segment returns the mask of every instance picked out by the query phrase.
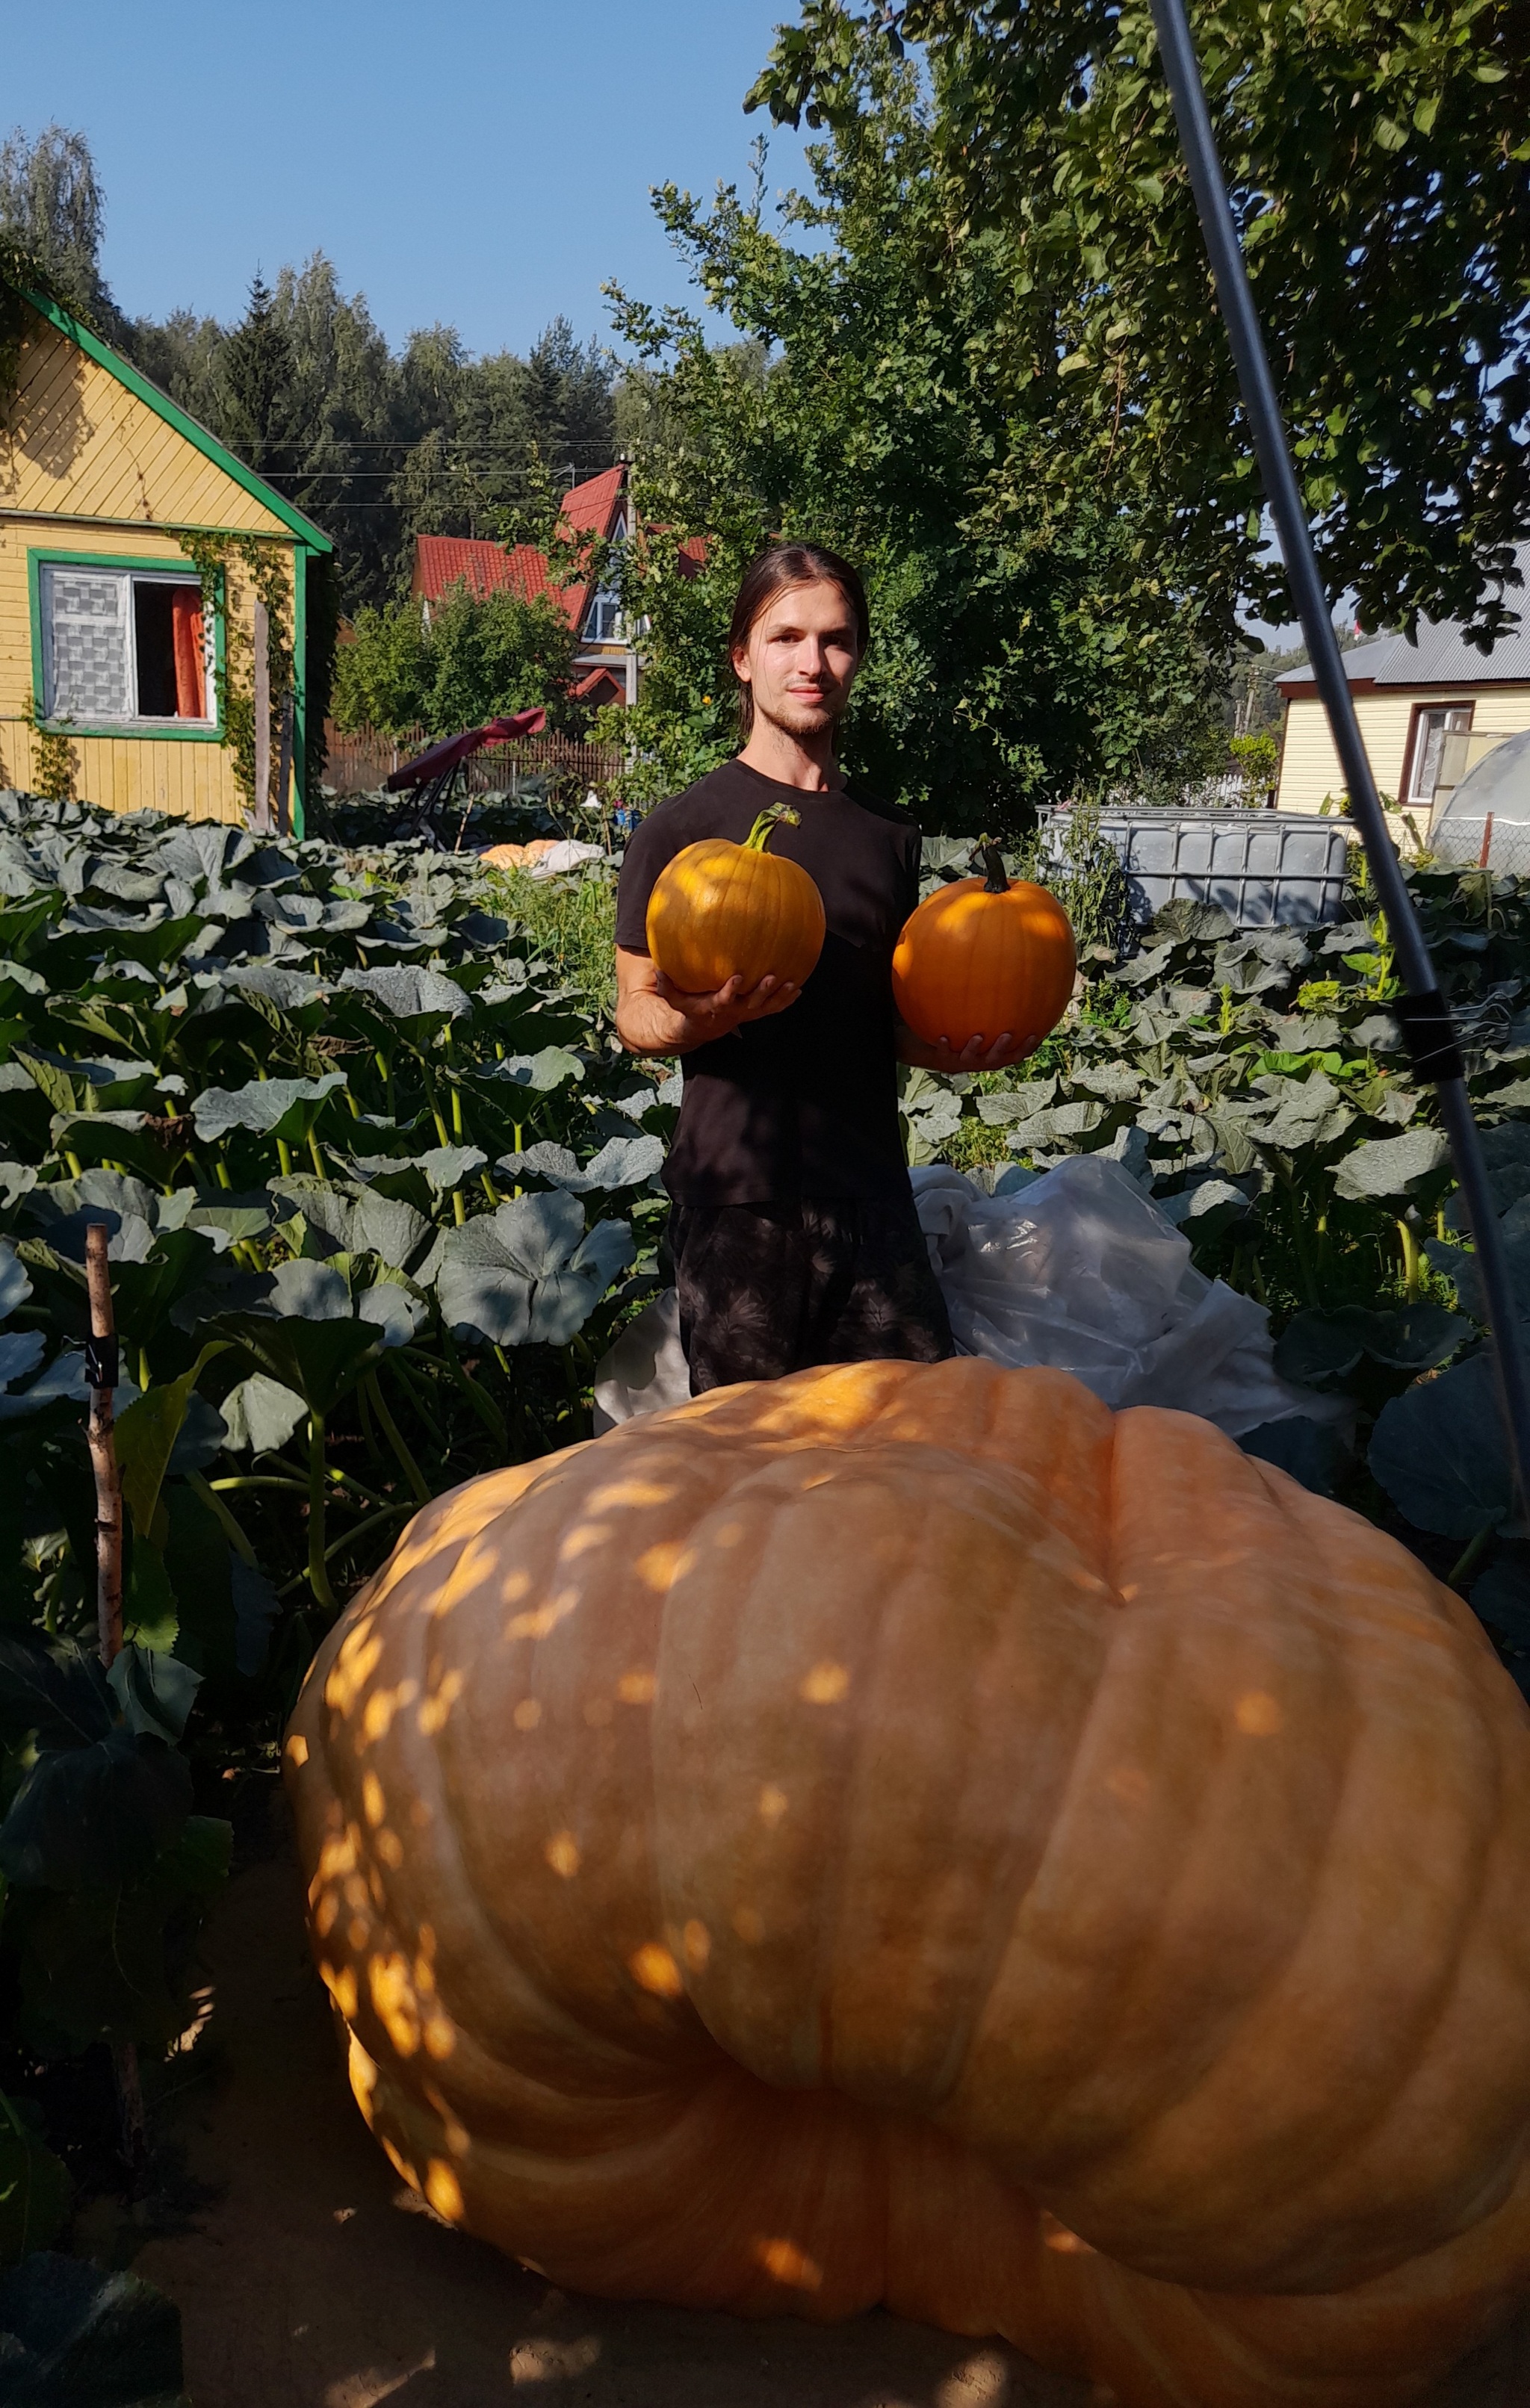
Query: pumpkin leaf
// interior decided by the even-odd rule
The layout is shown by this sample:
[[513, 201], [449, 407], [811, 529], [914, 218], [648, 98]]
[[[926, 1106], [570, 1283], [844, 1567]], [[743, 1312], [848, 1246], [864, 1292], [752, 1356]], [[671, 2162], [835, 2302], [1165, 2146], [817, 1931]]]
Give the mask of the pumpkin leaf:
[[1348, 1198], [1410, 1198], [1426, 1190], [1430, 1183], [1449, 1171], [1450, 1149], [1442, 1133], [1431, 1127], [1412, 1128], [1395, 1139], [1364, 1141], [1353, 1149], [1335, 1168], [1335, 1185], [1338, 1196]]
[[619, 1270], [633, 1258], [633, 1240], [626, 1225], [602, 1223], [586, 1238], [583, 1211], [572, 1195], [561, 1194], [525, 1196], [445, 1234], [436, 1281], [437, 1302], [444, 1319], [456, 1330], [511, 1347], [534, 1342], [562, 1344], [581, 1327]]
[[263, 1372], [253, 1373], [240, 1382], [224, 1398], [222, 1412], [227, 1429], [226, 1446], [233, 1452], [274, 1453], [281, 1449], [308, 1412], [303, 1396]]
[[336, 1071], [315, 1080], [290, 1079], [250, 1082], [235, 1091], [210, 1087], [196, 1097], [191, 1108], [199, 1140], [214, 1142], [238, 1129], [294, 1144], [305, 1144], [327, 1098], [346, 1084], [344, 1073]]
[[1422, 1380], [1383, 1407], [1370, 1442], [1369, 1469], [1408, 1522], [1418, 1528], [1462, 1541], [1473, 1537], [1484, 1526], [1501, 1526], [1514, 1511], [1512, 1485], [1500, 1419], [1493, 1366], [1480, 1354], [1437, 1375]]

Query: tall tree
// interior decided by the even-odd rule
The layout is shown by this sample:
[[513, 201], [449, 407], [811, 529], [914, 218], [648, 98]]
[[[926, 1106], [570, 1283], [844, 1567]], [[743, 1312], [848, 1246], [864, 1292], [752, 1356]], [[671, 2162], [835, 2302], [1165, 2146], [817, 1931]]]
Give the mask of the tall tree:
[[99, 265], [105, 222], [105, 199], [86, 136], [55, 123], [46, 126], [32, 142], [18, 125], [0, 145], [0, 229], [36, 265], [56, 293], [108, 335], [116, 332], [122, 321]]
[[950, 242], [935, 118], [915, 70], [863, 36], [857, 50], [858, 103], [809, 153], [816, 193], [786, 205], [787, 240], [766, 225], [760, 206], [727, 191], [708, 211], [670, 187], [657, 204], [713, 309], [729, 317], [743, 342], [715, 349], [700, 319], [617, 299], [617, 325], [645, 361], [650, 437], [637, 458], [642, 521], [708, 539], [704, 569], [678, 557], [669, 533], [634, 549], [628, 604], [651, 621], [651, 657], [636, 731], [653, 760], [653, 783], [671, 787], [708, 765], [734, 741], [724, 652], [729, 609], [740, 566], [770, 535], [819, 538], [859, 561], [870, 584], [874, 636], [846, 729], [847, 758], [882, 792], [950, 828], [1022, 824], [1035, 802], [1103, 781], [1169, 787], [1199, 773], [1221, 748], [1217, 700], [1226, 644], [1148, 550], [1132, 512], [1101, 493], [1089, 463], [1072, 479], [1056, 474], [1049, 424], [1028, 418], [1014, 380], [991, 375], [991, 330], [1005, 303], [1007, 265], [997, 244]]
[[219, 431], [248, 466], [294, 500], [306, 498], [301, 472], [304, 447], [296, 359], [288, 328], [258, 270], [251, 282], [246, 314], [225, 340], [218, 363]]
[[[1469, 620], [1485, 638], [1514, 616], [1515, 594], [1501, 595], [1514, 540], [1530, 532], [1530, 47], [1520, 0], [1191, 0], [1209, 102], [1331, 590], [1356, 592], [1366, 624], [1409, 625], [1419, 613]], [[1262, 489], [1219, 318], [1146, 0], [907, 0], [859, 11], [839, 0], [804, 0], [750, 100], [793, 121], [847, 124], [867, 104], [859, 63], [865, 38], [923, 43], [934, 83], [939, 172], [952, 246], [988, 246], [998, 268], [985, 372], [1056, 427], [1055, 479], [1087, 476], [1106, 494], [1153, 515], [1177, 573], [1230, 623], [1241, 592], [1275, 619], [1290, 609], [1278, 566], [1260, 546]]]

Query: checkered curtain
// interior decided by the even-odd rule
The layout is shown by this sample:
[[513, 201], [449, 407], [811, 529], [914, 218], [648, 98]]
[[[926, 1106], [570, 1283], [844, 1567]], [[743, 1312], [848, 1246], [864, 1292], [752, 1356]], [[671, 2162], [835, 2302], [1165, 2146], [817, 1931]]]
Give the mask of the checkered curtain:
[[48, 716], [86, 722], [129, 717], [132, 710], [129, 638], [132, 580], [124, 572], [99, 572], [60, 567], [43, 568], [41, 592], [47, 684], [46, 706]]

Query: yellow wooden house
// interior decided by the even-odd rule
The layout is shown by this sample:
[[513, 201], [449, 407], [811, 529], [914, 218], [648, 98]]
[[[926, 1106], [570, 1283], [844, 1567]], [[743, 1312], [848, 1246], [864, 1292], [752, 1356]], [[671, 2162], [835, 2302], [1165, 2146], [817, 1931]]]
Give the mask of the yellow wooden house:
[[[1345, 652], [1344, 663], [1362, 734], [1378, 788], [1394, 806], [1393, 833], [1402, 840], [1406, 815], [1425, 838], [1461, 780], [1505, 739], [1530, 730], [1530, 549], [1523, 544], [1515, 557], [1525, 589], [1508, 595], [1523, 620], [1485, 655], [1470, 644], [1458, 624], [1421, 622], [1414, 637], [1382, 636]], [[1277, 680], [1285, 706], [1277, 801], [1281, 811], [1317, 811], [1344, 794], [1345, 782], [1310, 668], [1302, 666]]]
[[[334, 549], [328, 538], [110, 347], [51, 299], [28, 294], [15, 393], [0, 426], [0, 786], [36, 790], [45, 766], [39, 735], [66, 741], [75, 797], [125, 812], [148, 808], [200, 820], [246, 821], [254, 806], [267, 822], [304, 831], [308, 583], [310, 562]], [[263, 585], [293, 640], [290, 742], [264, 673], [266, 647], [255, 643]], [[231, 695], [248, 734], [243, 784], [227, 726]], [[252, 779], [248, 731], [256, 704], [261, 726]], [[290, 761], [288, 790], [277, 791]]]

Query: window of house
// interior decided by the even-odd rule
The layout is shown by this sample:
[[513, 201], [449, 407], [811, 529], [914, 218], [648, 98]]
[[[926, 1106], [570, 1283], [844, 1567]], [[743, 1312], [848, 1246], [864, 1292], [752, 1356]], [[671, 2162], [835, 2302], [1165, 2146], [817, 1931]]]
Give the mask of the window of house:
[[617, 566], [614, 555], [626, 541], [626, 517], [619, 517], [612, 533], [613, 559], [607, 581], [598, 589], [589, 605], [582, 632], [582, 640], [602, 642], [621, 640], [622, 618]]
[[1459, 783], [1465, 748], [1465, 739], [1471, 727], [1474, 706], [1468, 703], [1420, 708], [1414, 713], [1407, 801], [1410, 806], [1428, 808], [1433, 802], [1437, 788]]
[[44, 715], [80, 724], [193, 722], [210, 726], [216, 714], [200, 582], [175, 574], [103, 566], [43, 563], [38, 580]]

